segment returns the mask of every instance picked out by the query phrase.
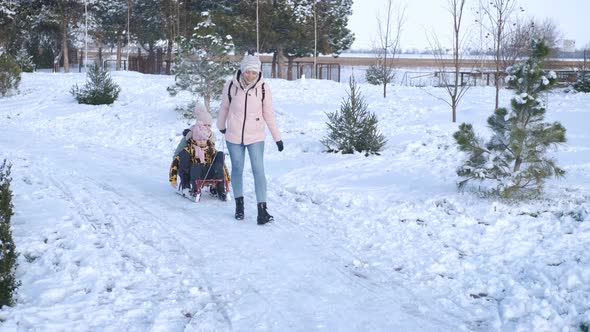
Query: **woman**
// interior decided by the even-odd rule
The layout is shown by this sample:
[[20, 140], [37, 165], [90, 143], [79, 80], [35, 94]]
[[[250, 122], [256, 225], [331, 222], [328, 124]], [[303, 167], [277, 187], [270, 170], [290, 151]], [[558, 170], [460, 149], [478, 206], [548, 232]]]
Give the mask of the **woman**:
[[239, 70], [235, 73], [234, 77], [225, 84], [217, 124], [218, 129], [225, 135], [232, 166], [231, 174], [233, 191], [236, 203], [235, 218], [239, 220], [244, 220], [243, 175], [246, 149], [249, 156], [254, 178], [258, 212], [257, 222], [260, 226], [274, 219], [267, 211], [266, 194], [266, 182], [263, 159], [265, 136], [265, 123], [270, 131], [279, 151], [283, 151], [283, 144], [280, 131], [277, 126], [272, 106], [272, 98], [270, 89], [264, 82], [261, 70], [261, 63], [258, 57], [248, 55], [243, 59]]

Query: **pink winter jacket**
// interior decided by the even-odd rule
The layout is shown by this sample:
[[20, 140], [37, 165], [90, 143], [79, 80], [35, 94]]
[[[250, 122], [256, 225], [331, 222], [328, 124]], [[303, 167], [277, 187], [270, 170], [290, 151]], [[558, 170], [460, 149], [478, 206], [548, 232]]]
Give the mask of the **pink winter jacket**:
[[[261, 73], [255, 85], [245, 91], [240, 84], [238, 78], [241, 73], [239, 70], [230, 81], [226, 82], [223, 91], [222, 100], [217, 121], [217, 126], [219, 130], [226, 129], [225, 137], [228, 142], [236, 144], [242, 144], [247, 145], [259, 142], [264, 141], [266, 136], [265, 129], [265, 123], [269, 129], [275, 142], [281, 140], [281, 133], [278, 128], [272, 106], [272, 95], [268, 84], [264, 84], [264, 101], [263, 99], [263, 86], [264, 80]], [[231, 97], [231, 103], [229, 99], [228, 90], [232, 81], [230, 92]]]

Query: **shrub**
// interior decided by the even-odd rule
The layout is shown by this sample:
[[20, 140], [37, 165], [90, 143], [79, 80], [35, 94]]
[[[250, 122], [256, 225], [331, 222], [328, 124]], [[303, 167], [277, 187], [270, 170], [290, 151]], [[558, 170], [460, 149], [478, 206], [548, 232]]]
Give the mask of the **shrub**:
[[367, 153], [366, 155], [379, 153], [386, 143], [386, 139], [379, 131], [377, 127], [378, 121], [376, 115], [367, 110], [367, 105], [356, 84], [355, 80], [351, 77], [349, 84], [348, 98], [343, 100], [340, 111], [327, 114], [329, 121], [327, 124], [329, 132], [327, 137], [320, 142], [326, 146], [330, 152], [341, 152], [345, 154], [353, 153], [354, 151]]
[[12, 193], [10, 187], [11, 178], [10, 175], [11, 166], [5, 159], [0, 167], [0, 307], [6, 305], [10, 306], [14, 304], [14, 297], [16, 290], [21, 283], [17, 280], [15, 274], [17, 266], [17, 260], [18, 254], [13, 240], [10, 226], [11, 217], [13, 214]]
[[80, 88], [75, 84], [70, 91], [73, 96], [75, 97], [79, 104], [88, 104], [93, 105], [112, 104], [117, 98], [121, 89], [112, 79], [107, 71], [101, 68], [98, 64], [91, 65], [87, 74], [88, 80], [82, 88]]
[[16, 62], [13, 57], [7, 54], [2, 54], [0, 57], [0, 93], [2, 97], [6, 96], [12, 89], [17, 90], [20, 83], [21, 77], [21, 70], [19, 66]]
[[574, 89], [579, 92], [581, 92], [590, 93], [590, 73], [586, 72], [584, 72], [581, 76], [581, 77], [574, 85]]
[[35, 69], [35, 65], [33, 62], [33, 57], [28, 54], [26, 49], [22, 48], [18, 53], [16, 57], [16, 63], [19, 65], [22, 72], [33, 72]]
[[380, 85], [392, 83], [395, 77], [395, 73], [392, 67], [387, 66], [381, 57], [377, 62], [370, 65], [366, 72], [365, 77], [368, 83], [375, 85]]

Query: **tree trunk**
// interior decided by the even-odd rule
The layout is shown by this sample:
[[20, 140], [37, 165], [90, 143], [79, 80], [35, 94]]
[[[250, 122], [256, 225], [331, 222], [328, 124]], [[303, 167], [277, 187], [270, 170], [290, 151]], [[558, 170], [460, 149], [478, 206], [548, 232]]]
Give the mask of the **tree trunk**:
[[277, 76], [277, 72], [276, 68], [277, 64], [277, 53], [276, 50], [273, 54], [272, 64], [271, 75], [272, 78], [276, 78]]
[[172, 41], [173, 36], [170, 36], [168, 40], [167, 51], [167, 58], [165, 71], [166, 75], [170, 75], [171, 73], [172, 52], [173, 44], [173, 39]]
[[117, 34], [117, 43], [116, 62], [116, 71], [119, 71], [121, 67], [122, 53], [122, 37], [121, 39], [122, 34], [121, 31], [118, 31]]
[[294, 59], [293, 57], [288, 57], [287, 80], [294, 80], [293, 76], [293, 72], [292, 67], [293, 67]]
[[64, 73], [69, 73], [69, 54], [68, 50], [67, 37], [68, 27], [67, 18], [64, 18], [62, 24], [62, 47], [63, 59]]
[[102, 51], [102, 47], [99, 47], [98, 54], [98, 64], [102, 69], [103, 67], [103, 60]]
[[503, 28], [502, 27], [502, 17], [500, 14], [498, 22], [498, 29], [496, 39], [497, 37], [496, 54], [496, 61], [495, 86], [495, 109], [498, 109], [499, 105], [499, 100], [500, 80], [499, 82], [500, 76], [500, 71], [501, 52], [502, 32]]
[[384, 52], [383, 71], [383, 98], [386, 98], [386, 90], [388, 78], [389, 71], [388, 73], [387, 55], [388, 51], [387, 46], [385, 49], [384, 47]]
[[211, 97], [210, 95], [206, 95], [203, 97], [204, 103], [204, 105], [208, 112], [210, 112]]
[[280, 46], [277, 50], [278, 70], [278, 74], [277, 78], [283, 79], [284, 77], [284, 65], [285, 67], [284, 60], [284, 49], [281, 47]]

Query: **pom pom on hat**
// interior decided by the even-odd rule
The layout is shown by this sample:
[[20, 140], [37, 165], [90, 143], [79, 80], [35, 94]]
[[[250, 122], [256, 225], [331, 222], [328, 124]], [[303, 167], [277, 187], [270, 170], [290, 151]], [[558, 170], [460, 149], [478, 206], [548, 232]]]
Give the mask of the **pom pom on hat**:
[[241, 62], [240, 67], [242, 73], [249, 71], [261, 72], [261, 63], [260, 59], [256, 56], [248, 55], [247, 54]]
[[197, 103], [196, 108], [195, 106], [194, 114], [197, 121], [201, 121], [202, 123], [207, 125], [211, 125], [212, 121], [212, 117], [210, 113], [207, 110], [203, 104]]

